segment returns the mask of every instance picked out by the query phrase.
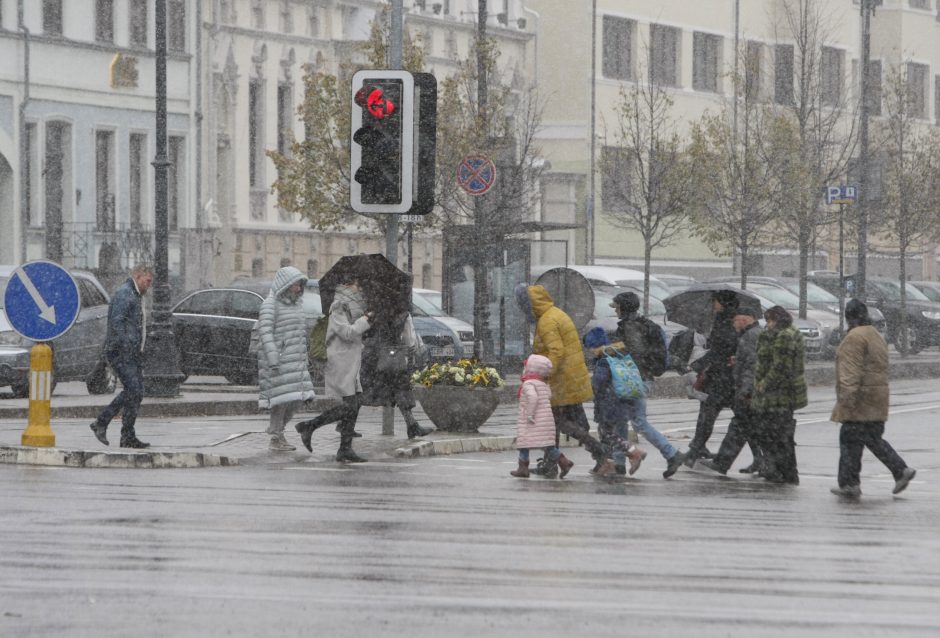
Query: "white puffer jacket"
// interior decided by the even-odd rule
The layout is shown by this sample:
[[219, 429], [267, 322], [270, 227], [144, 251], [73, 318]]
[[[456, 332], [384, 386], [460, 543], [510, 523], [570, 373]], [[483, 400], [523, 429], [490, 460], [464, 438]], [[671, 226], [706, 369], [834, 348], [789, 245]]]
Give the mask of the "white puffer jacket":
[[295, 267], [287, 266], [278, 270], [273, 280], [271, 292], [260, 307], [258, 332], [259, 338], [258, 354], [259, 374], [259, 407], [264, 409], [294, 401], [303, 401], [314, 398], [314, 390], [308, 369], [308, 336], [312, 326], [305, 313], [300, 298], [293, 302], [289, 300], [285, 293], [294, 282], [306, 282], [306, 277]]
[[532, 354], [526, 359], [525, 374], [537, 374], [541, 379], [528, 379], [523, 382], [519, 399], [519, 413], [517, 423], [517, 448], [542, 448], [555, 445], [555, 423], [551, 409], [551, 389], [544, 380], [550, 375], [552, 367], [551, 361], [545, 356]]

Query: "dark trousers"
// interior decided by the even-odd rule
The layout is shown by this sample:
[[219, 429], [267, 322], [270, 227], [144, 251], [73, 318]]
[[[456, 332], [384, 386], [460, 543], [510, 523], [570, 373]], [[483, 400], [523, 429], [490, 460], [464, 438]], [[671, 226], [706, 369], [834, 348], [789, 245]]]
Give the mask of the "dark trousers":
[[795, 449], [795, 431], [796, 423], [791, 410], [772, 410], [762, 412], [756, 416], [759, 420], [758, 433], [761, 448], [764, 456], [762, 472], [765, 478], [772, 481], [793, 484], [799, 484], [799, 477]]
[[552, 411], [556, 425], [556, 446], [560, 434], [565, 434], [579, 441], [597, 462], [605, 460], [609, 457], [608, 449], [589, 434], [590, 425], [581, 403], [561, 406], [553, 406]]
[[144, 391], [142, 366], [139, 359], [129, 359], [131, 360], [110, 361], [111, 366], [123, 386], [122, 390], [101, 413], [96, 420], [96, 425], [107, 427], [118, 412], [122, 412], [122, 424], [121, 437], [122, 441], [136, 436], [135, 431], [135, 425]]
[[340, 433], [340, 450], [350, 449], [361, 403], [361, 395], [357, 394], [343, 397], [341, 403], [329, 408], [307, 423], [316, 429], [330, 423], [338, 421], [337, 429]]
[[734, 415], [714, 460], [715, 466], [723, 472], [727, 472], [746, 444], [750, 445], [754, 462], [759, 468], [763, 463], [761, 447], [757, 433], [758, 424], [756, 420], [757, 414], [746, 405], [741, 404], [734, 407]]
[[688, 454], [689, 458], [694, 459], [700, 458], [713, 431], [715, 422], [721, 410], [730, 406], [724, 402], [712, 402], [707, 401], [701, 403], [696, 426], [696, 430], [692, 441], [689, 446]]
[[889, 443], [883, 439], [885, 422], [843, 422], [840, 431], [840, 457], [838, 471], [838, 483], [840, 487], [855, 486], [860, 485], [861, 458], [866, 446], [891, 472], [895, 479], [900, 478], [903, 471], [907, 466], [905, 462]]

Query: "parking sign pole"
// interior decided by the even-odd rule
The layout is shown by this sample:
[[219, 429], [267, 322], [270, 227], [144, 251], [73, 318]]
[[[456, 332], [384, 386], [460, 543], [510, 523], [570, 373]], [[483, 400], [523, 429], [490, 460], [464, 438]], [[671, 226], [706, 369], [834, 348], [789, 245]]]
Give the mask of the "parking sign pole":
[[841, 203], [839, 205], [839, 281], [839, 307], [840, 335], [844, 334], [845, 285], [844, 278], [844, 218], [845, 204]]

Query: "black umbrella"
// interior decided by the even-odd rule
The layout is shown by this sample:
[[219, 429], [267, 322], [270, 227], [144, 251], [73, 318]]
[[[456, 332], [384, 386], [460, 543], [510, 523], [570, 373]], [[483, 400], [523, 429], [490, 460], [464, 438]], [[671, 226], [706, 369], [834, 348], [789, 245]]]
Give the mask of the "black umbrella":
[[755, 312], [758, 317], [762, 314], [761, 299], [752, 293], [727, 283], [698, 283], [684, 291], [663, 299], [663, 303], [666, 308], [668, 320], [680, 324], [704, 334], [708, 334], [714, 314], [712, 299], [715, 292], [720, 291], [731, 291], [735, 293], [740, 309]]
[[397, 268], [383, 254], [361, 254], [341, 257], [318, 281], [322, 310], [326, 314], [333, 302], [336, 286], [353, 276], [359, 280], [369, 309], [392, 315], [402, 312], [411, 312], [411, 299], [412, 275]]

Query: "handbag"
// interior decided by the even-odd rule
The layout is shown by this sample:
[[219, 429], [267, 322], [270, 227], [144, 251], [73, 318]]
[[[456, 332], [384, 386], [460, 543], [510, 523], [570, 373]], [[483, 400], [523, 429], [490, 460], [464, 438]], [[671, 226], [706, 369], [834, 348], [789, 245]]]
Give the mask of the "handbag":
[[406, 372], [410, 369], [408, 352], [408, 348], [404, 346], [383, 346], [379, 349], [376, 367], [376, 371], [380, 373], [389, 374], [396, 374]]

